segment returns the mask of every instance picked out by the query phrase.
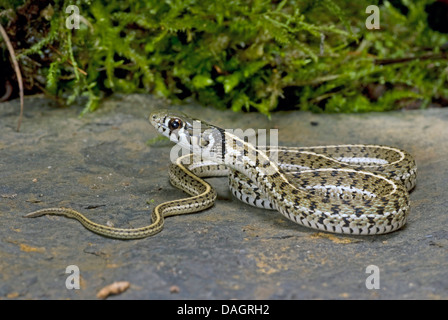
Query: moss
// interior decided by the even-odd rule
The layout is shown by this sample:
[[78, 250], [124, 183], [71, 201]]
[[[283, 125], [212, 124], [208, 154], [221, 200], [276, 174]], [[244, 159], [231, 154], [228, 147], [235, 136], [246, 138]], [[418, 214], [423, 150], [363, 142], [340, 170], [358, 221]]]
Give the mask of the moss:
[[[44, 6], [39, 1], [13, 2], [1, 9], [13, 9], [13, 13], [2, 17], [10, 32], [16, 35], [15, 47], [29, 83], [35, 83], [36, 88], [71, 103], [80, 97], [87, 97], [84, 113], [95, 110], [103, 96], [113, 93], [149, 92], [179, 102], [191, 97], [206, 105], [238, 111], [256, 111], [269, 115], [273, 110], [298, 109], [325, 112], [350, 112], [385, 111], [409, 106], [408, 100], [423, 108], [434, 100], [445, 101], [448, 96], [448, 61], [446, 52], [439, 50], [448, 39], [448, 35], [432, 30], [428, 25], [426, 7], [430, 0], [402, 1], [396, 8], [389, 1], [381, 1], [381, 30], [366, 30], [365, 23], [367, 6], [379, 2], [368, 0], [350, 2], [341, 0], [263, 1], [231, 0], [225, 1], [203, 0], [155, 1], [94, 1], [80, 0], [72, 2], [55, 0]], [[64, 12], [68, 4], [77, 4], [81, 14], [80, 29], [69, 30], [64, 25], [69, 15]], [[385, 86], [386, 90], [373, 90], [381, 95], [372, 95], [371, 86]], [[29, 13], [33, 5], [38, 12], [33, 15]], [[34, 32], [23, 32], [28, 28], [35, 28]], [[24, 17], [28, 25], [23, 27]], [[38, 62], [39, 68], [31, 66]]]

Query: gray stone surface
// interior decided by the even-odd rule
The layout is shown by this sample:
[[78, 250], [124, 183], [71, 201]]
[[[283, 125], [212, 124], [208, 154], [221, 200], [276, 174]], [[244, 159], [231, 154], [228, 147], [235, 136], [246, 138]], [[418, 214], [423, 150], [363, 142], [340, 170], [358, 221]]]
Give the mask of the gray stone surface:
[[[151, 110], [169, 105], [146, 94], [110, 97], [95, 114], [78, 117], [81, 108], [60, 109], [50, 100], [39, 97], [27, 97], [25, 116], [20, 133], [15, 132], [19, 105], [17, 100], [0, 105], [0, 299], [94, 299], [101, 288], [115, 281], [128, 281], [132, 284], [127, 291], [109, 299], [417, 299], [448, 299], [448, 196], [448, 109], [341, 115], [285, 112], [274, 114], [271, 121], [259, 114], [238, 114], [190, 105], [175, 108], [227, 128], [279, 128], [279, 144], [293, 146], [351, 143], [368, 143], [392, 145], [406, 149], [415, 156], [419, 169], [417, 186], [411, 195], [412, 206], [407, 225], [401, 230], [387, 235], [366, 237], [342, 236], [318, 232], [296, 225], [277, 213], [244, 205], [232, 197], [226, 186], [226, 179], [211, 178], [210, 182], [218, 189], [219, 199], [214, 207], [201, 213], [167, 218], [164, 230], [153, 237], [134, 241], [111, 240], [91, 233], [74, 220], [58, 217], [22, 218], [27, 212], [50, 206], [72, 207], [83, 212], [95, 222], [123, 227], [136, 227], [148, 224], [150, 212], [157, 203], [186, 196], [169, 184], [167, 174], [171, 143], [162, 141], [150, 146], [146, 142], [156, 136], [156, 132], [145, 120]], [[65, 283], [68, 276], [65, 272], [68, 265], [79, 266], [81, 280], [79, 290], [67, 290]], [[365, 284], [368, 265], [377, 265], [380, 271], [380, 289], [367, 289]]]

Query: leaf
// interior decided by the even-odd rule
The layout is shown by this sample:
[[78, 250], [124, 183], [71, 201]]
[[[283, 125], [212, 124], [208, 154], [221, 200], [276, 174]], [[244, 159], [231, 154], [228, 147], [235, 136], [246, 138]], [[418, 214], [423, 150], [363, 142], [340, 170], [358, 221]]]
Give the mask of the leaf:
[[232, 101], [231, 108], [234, 112], [238, 112], [242, 111], [242, 108], [245, 107], [246, 111], [249, 111], [250, 105], [250, 100], [248, 96], [244, 93], [239, 93]]
[[240, 82], [243, 78], [243, 76], [242, 72], [234, 72], [234, 73], [228, 76], [221, 76], [217, 78], [217, 81], [223, 83], [225, 93], [228, 93], [232, 91]]
[[197, 89], [201, 89], [211, 85], [215, 83], [214, 82], [210, 77], [209, 75], [196, 75], [192, 80], [192, 82], [193, 86]]
[[258, 71], [269, 63], [268, 61], [263, 60], [259, 60], [257, 61], [253, 61], [248, 63], [242, 70], [243, 72], [243, 76], [246, 78], [250, 77], [256, 73]]
[[60, 64], [59, 60], [56, 60], [51, 63], [47, 74], [46, 89], [51, 93], [56, 94], [57, 92], [58, 83], [60, 72], [59, 66]]

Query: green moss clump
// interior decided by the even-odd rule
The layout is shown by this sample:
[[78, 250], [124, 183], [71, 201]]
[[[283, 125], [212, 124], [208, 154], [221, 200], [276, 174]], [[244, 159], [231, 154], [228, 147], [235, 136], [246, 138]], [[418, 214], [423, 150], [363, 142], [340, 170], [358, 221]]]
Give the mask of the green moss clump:
[[[240, 111], [255, 110], [267, 115], [274, 110], [297, 109], [325, 112], [356, 112], [393, 110], [417, 101], [419, 107], [424, 107], [438, 99], [448, 99], [448, 57], [440, 48], [448, 39], [448, 35], [429, 29], [425, 8], [431, 0], [401, 1], [401, 12], [388, 1], [381, 1], [380, 30], [369, 30], [365, 27], [366, 7], [379, 1], [310, 0], [294, 1], [238, 0], [118, 1], [79, 0], [72, 2], [55, 0], [50, 4], [39, 7], [38, 14], [30, 18], [39, 23], [41, 30], [33, 41], [16, 41], [18, 58], [25, 67], [37, 61], [40, 65], [39, 70], [31, 67], [26, 78], [38, 83], [43, 91], [63, 99], [69, 104], [82, 95], [87, 97], [85, 112], [96, 110], [102, 96], [115, 92], [125, 93], [150, 92], [179, 102], [191, 97], [203, 104]], [[64, 25], [69, 15], [64, 11], [69, 3], [78, 6], [81, 16], [79, 29], [70, 30]], [[7, 20], [9, 30], [17, 30], [23, 5], [18, 1], [8, 6], [17, 12]], [[27, 1], [25, 5], [32, 6], [36, 1]]]

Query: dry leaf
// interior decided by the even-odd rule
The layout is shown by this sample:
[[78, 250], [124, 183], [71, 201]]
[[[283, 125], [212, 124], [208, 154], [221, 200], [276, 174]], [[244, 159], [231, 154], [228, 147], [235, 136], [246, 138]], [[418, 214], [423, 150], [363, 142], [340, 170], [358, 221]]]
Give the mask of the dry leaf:
[[20, 244], [20, 250], [26, 252], [34, 252], [43, 253], [45, 252], [45, 248], [43, 247], [34, 247], [24, 244]]
[[170, 288], [170, 293], [178, 293], [180, 292], [180, 288], [178, 286], [174, 285], [173, 284]]
[[97, 294], [97, 298], [104, 299], [108, 297], [110, 295], [114, 295], [119, 294], [127, 290], [130, 286], [130, 282], [126, 281], [118, 281], [120, 282], [115, 282], [101, 289]]

